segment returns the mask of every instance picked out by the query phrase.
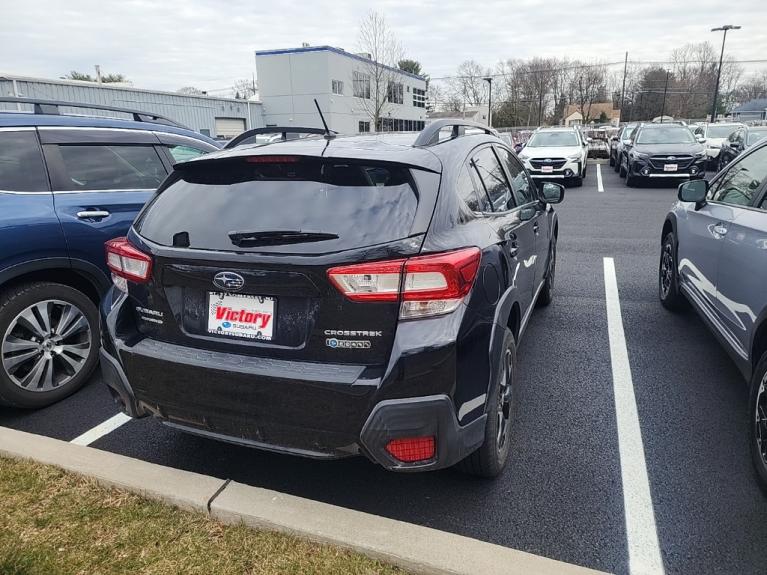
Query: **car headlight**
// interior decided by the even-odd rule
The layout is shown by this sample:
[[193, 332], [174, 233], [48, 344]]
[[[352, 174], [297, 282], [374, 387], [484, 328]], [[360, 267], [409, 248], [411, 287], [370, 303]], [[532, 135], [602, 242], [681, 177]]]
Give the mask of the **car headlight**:
[[721, 146], [722, 145], [712, 144], [708, 144], [708, 148], [711, 149], [719, 149]]
[[697, 152], [693, 155], [697, 158], [702, 158], [706, 156], [706, 152], [704, 151], [699, 151], [701, 152]]
[[571, 161], [576, 161], [581, 159], [581, 155], [579, 154], [575, 154], [573, 155], [567, 156], [567, 159]]
[[636, 160], [645, 160], [649, 159], [649, 154], [639, 152], [635, 151], [632, 151], [631, 154], [632, 158]]

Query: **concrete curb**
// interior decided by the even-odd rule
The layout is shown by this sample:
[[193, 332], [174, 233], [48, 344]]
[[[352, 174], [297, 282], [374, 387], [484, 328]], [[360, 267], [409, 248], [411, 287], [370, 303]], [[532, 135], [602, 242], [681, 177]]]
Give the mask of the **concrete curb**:
[[599, 572], [458, 535], [294, 496], [167, 467], [42, 436], [0, 427], [0, 456], [33, 460], [96, 479], [99, 483], [123, 489], [186, 509], [208, 514], [215, 519], [230, 524], [241, 523], [258, 528], [281, 531], [319, 542], [347, 548], [421, 574], [482, 575], [516, 575], [593, 574]]

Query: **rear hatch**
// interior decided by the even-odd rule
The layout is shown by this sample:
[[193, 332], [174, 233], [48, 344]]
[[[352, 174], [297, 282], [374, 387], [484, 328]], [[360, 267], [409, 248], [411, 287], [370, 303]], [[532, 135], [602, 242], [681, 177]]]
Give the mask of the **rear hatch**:
[[373, 365], [386, 364], [396, 329], [400, 301], [351, 301], [328, 278], [328, 269], [349, 264], [402, 258], [419, 252], [433, 210], [439, 183], [439, 175], [400, 164], [297, 156], [253, 156], [192, 162], [178, 166], [173, 176], [143, 211], [130, 239], [153, 258], [151, 282], [130, 287], [138, 330], [151, 338], [194, 348], [286, 360]]

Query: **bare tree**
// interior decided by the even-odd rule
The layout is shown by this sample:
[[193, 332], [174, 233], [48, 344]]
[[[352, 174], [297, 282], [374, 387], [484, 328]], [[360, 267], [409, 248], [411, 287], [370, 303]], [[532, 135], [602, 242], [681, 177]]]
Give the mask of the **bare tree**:
[[588, 124], [595, 117], [592, 117], [592, 107], [595, 103], [606, 100], [607, 96], [606, 91], [606, 67], [603, 65], [586, 65], [577, 70], [571, 82], [574, 94], [574, 103], [581, 115], [583, 124]]
[[240, 79], [235, 81], [232, 88], [235, 94], [235, 98], [240, 99], [248, 99], [257, 94], [257, 86], [254, 79], [249, 79]]
[[488, 69], [484, 68], [477, 62], [473, 60], [468, 60], [459, 65], [455, 77], [451, 78], [448, 85], [450, 96], [450, 100], [454, 102], [462, 102], [463, 106], [477, 106], [485, 103], [487, 99], [487, 83], [482, 79], [493, 73]]
[[767, 98], [767, 68], [759, 72], [753, 73], [746, 78], [734, 91], [733, 95], [735, 100], [740, 103], [744, 103], [754, 99], [763, 98]]
[[371, 130], [381, 130], [389, 107], [391, 103], [402, 103], [404, 98], [402, 83], [398, 81], [401, 77], [396, 68], [399, 61], [403, 60], [403, 50], [381, 14], [371, 11], [361, 22], [358, 41], [359, 48], [366, 58], [353, 73], [352, 83], [354, 96], [358, 101], [362, 110], [368, 115], [371, 121]]

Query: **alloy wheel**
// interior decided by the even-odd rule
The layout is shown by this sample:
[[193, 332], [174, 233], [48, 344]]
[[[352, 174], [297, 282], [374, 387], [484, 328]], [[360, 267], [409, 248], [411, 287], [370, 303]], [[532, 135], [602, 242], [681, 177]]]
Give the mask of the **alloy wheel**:
[[85, 314], [75, 304], [55, 299], [47, 299], [31, 305], [19, 313], [11, 322], [3, 337], [0, 352], [3, 370], [13, 383], [23, 389], [34, 392], [47, 392], [65, 385], [83, 369], [91, 352], [91, 327]]
[[505, 446], [508, 439], [509, 423], [510, 416], [512, 387], [511, 383], [512, 373], [512, 351], [508, 349], [504, 352], [501, 378], [497, 402], [497, 432], [496, 447], [500, 453]]
[[767, 468], [767, 393], [765, 389], [767, 382], [767, 373], [763, 376], [757, 395], [756, 402], [755, 415], [756, 437], [757, 445], [763, 466]]
[[667, 297], [670, 291], [673, 277], [673, 272], [674, 268], [672, 246], [671, 242], [664, 244], [661, 259], [660, 273], [661, 295], [664, 299]]

